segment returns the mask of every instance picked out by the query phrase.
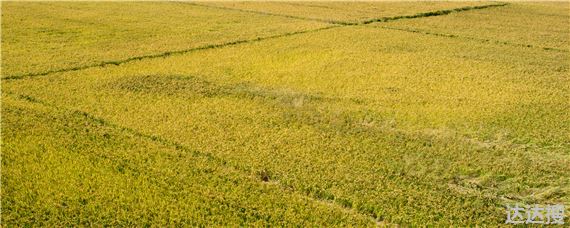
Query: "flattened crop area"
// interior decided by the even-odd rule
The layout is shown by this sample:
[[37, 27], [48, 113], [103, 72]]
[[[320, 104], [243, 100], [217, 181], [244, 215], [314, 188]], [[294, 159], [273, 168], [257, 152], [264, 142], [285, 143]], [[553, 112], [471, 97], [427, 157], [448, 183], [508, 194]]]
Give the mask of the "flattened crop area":
[[[410, 225], [459, 226], [504, 224], [506, 204], [570, 204], [570, 155], [569, 6], [557, 3], [437, 2], [359, 2], [276, 2], [52, 3], [7, 3], [2, 3], [2, 219], [5, 224], [146, 226], [150, 225], [258, 225], [355, 226]], [[115, 13], [127, 8], [134, 9], [122, 14]]]

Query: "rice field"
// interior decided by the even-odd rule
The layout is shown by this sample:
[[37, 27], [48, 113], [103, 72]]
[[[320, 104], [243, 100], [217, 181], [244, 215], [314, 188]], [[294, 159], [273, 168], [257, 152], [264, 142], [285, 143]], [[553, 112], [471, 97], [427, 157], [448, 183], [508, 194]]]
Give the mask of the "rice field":
[[420, 226], [505, 226], [506, 204], [570, 205], [570, 4], [563, 2], [293, 2], [2, 2], [1, 223], [6, 226]]

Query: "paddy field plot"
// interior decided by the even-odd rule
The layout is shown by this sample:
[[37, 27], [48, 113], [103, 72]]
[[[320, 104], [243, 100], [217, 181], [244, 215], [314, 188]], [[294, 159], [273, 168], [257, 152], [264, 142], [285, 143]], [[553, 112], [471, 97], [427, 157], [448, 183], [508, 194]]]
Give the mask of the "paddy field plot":
[[346, 1], [317, 2], [305, 1], [290, 2], [236, 1], [220, 2], [197, 2], [196, 5], [207, 6], [217, 8], [272, 15], [277, 15], [308, 20], [322, 21], [326, 22], [339, 24], [358, 23], [380, 18], [415, 15], [419, 13], [432, 12], [436, 12], [442, 10], [490, 5], [494, 3], [473, 1], [467, 2], [431, 2], [427, 1], [421, 2], [400, 2], [396, 1], [388, 3], [384, 2], [362, 1], [356, 1], [352, 2]]
[[[270, 225], [357, 226], [411, 225], [456, 226], [505, 224], [505, 204], [570, 204], [570, 131], [569, 30], [567, 5], [556, 3], [507, 3], [488, 8], [496, 2], [349, 3], [343, 2], [162, 3], [2, 3], [2, 217], [5, 224], [78, 225]], [[105, 22], [80, 26], [92, 30], [89, 43], [71, 40], [66, 32], [49, 37], [62, 42], [28, 42], [30, 34], [42, 27], [18, 26], [16, 18], [64, 31], [77, 31], [72, 23], [100, 22], [94, 18], [128, 6], [138, 9]], [[50, 17], [34, 18], [32, 12], [39, 4], [60, 9], [47, 13]], [[148, 22], [157, 26], [143, 26], [123, 31], [149, 13], [160, 15]], [[398, 18], [387, 22], [358, 23], [388, 17]], [[148, 33], [152, 38], [133, 39], [129, 37]], [[74, 57], [77, 49], [89, 50], [79, 58]], [[32, 52], [27, 46], [47, 47]], [[528, 17], [541, 18], [526, 24]], [[123, 38], [115, 42], [107, 36]], [[173, 9], [180, 14], [163, 13]], [[529, 36], [529, 31], [543, 35]], [[201, 23], [188, 24], [191, 19]]]
[[[457, 36], [461, 38], [470, 38], [503, 44], [511, 45], [528, 46], [550, 49], [561, 50], [566, 52], [570, 51], [570, 44], [568, 40], [570, 36], [570, 30], [568, 30], [570, 5], [568, 2], [552, 2], [547, 4], [543, 3], [524, 2], [523, 3], [512, 4], [507, 7], [502, 7], [490, 8], [486, 10], [465, 12], [447, 17], [432, 17], [419, 20], [395, 21], [387, 24], [377, 25], [414, 31]], [[485, 23], [478, 26], [471, 25], [485, 20]]]
[[98, 64], [105, 62], [116, 62], [133, 57], [162, 54], [162, 53], [182, 51], [194, 48], [299, 31], [314, 29], [327, 26], [322, 23], [278, 17], [201, 7], [188, 4], [140, 2], [94, 2], [80, 3], [58, 2], [8, 2], [2, 5], [2, 36], [3, 76], [18, 76], [30, 74], [39, 74], [47, 72]]

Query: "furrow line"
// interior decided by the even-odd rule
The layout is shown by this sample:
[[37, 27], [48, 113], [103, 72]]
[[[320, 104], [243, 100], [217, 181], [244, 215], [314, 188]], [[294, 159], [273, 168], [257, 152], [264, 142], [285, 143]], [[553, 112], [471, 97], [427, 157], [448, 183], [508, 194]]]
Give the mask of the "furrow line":
[[490, 43], [502, 45], [506, 45], [518, 47], [531, 48], [535, 48], [542, 49], [548, 51], [566, 52], [570, 52], [569, 50], [562, 49], [550, 47], [543, 47], [527, 44], [513, 43], [505, 41], [501, 41], [488, 39], [472, 37], [462, 36], [453, 34], [437, 33], [424, 30], [412, 29], [395, 27], [381, 26], [375, 26], [376, 28], [380, 28], [390, 30], [402, 31], [407, 32], [428, 35], [437, 36], [441, 37], [456, 38], [468, 40], [475, 41], [483, 43]]
[[304, 17], [291, 15], [274, 13], [254, 10], [241, 9], [221, 6], [208, 5], [200, 4], [194, 2], [178, 1], [172, 1], [175, 3], [179, 3], [184, 4], [201, 7], [216, 9], [236, 11], [256, 14], [268, 16], [276, 16], [281, 17], [301, 20], [321, 22], [340, 25], [354, 25], [359, 24], [356, 22], [348, 22], [344, 21], [330, 20], [315, 18]]
[[442, 10], [419, 13], [411, 15], [403, 15], [399, 16], [387, 17], [375, 18], [367, 20], [355, 22], [334, 20], [330, 20], [315, 18], [303, 17], [284, 14], [280, 14], [254, 10], [241, 9], [228, 7], [208, 5], [193, 3], [194, 2], [174, 1], [178, 3], [183, 3], [191, 5], [217, 9], [230, 10], [242, 12], [253, 13], [262, 15], [277, 16], [296, 19], [329, 23], [333, 24], [346, 26], [367, 24], [379, 22], [385, 22], [406, 19], [420, 18], [427, 17], [447, 15], [452, 13], [466, 11], [483, 9], [495, 7], [499, 7], [508, 5], [508, 3], [492, 4], [488, 5], [474, 6], [469, 6], [451, 9], [446, 9]]
[[445, 15], [455, 12], [459, 12], [471, 10], [483, 9], [493, 7], [498, 7], [508, 5], [508, 3], [496, 4], [471, 7], [472, 6], [453, 9], [428, 12], [405, 16], [386, 17], [373, 19], [367, 21], [357, 22], [351, 22], [324, 20], [311, 18], [307, 18], [287, 15], [276, 14], [258, 11], [203, 5], [190, 2], [176, 1], [172, 1], [175, 3], [181, 3], [204, 7], [210, 7], [228, 10], [233, 10], [274, 16], [278, 16], [306, 20], [319, 21], [333, 24], [335, 25], [309, 30], [292, 32], [264, 37], [259, 37], [251, 39], [232, 41], [220, 44], [213, 44], [187, 49], [162, 52], [162, 53], [131, 57], [121, 60], [105, 61], [94, 64], [59, 69], [36, 73], [32, 73], [16, 75], [9, 75], [0, 79], [6, 81], [43, 76], [58, 73], [77, 71], [99, 67], [104, 67], [112, 65], [116, 66], [138, 60], [167, 57], [171, 55], [184, 54], [195, 51], [219, 48], [246, 43], [251, 43], [259, 41], [284, 37], [320, 31], [338, 27], [360, 25], [368, 24], [378, 22], [384, 22], [397, 20]]
[[447, 15], [453, 13], [467, 11], [484, 9], [496, 7], [500, 7], [508, 5], [508, 3], [501, 3], [499, 4], [494, 4], [478, 6], [470, 6], [452, 9], [441, 10], [421, 13], [416, 14], [412, 15], [397, 16], [391, 17], [385, 17], [373, 19], [368, 20], [360, 22], [359, 24], [368, 24], [378, 22], [385, 22], [406, 19], [423, 18], [427, 17], [440, 16]]
[[104, 67], [112, 65], [117, 66], [125, 64], [134, 61], [148, 59], [161, 58], [168, 57], [172, 55], [177, 55], [184, 54], [196, 51], [219, 48], [236, 45], [256, 42], [264, 40], [272, 39], [308, 33], [320, 31], [338, 27], [338, 25], [334, 25], [310, 30], [299, 31], [263, 37], [259, 37], [251, 39], [232, 41], [220, 44], [213, 44], [187, 49], [162, 52], [162, 53], [130, 57], [122, 60], [108, 61], [104, 61], [99, 63], [88, 65], [60, 69], [47, 71], [38, 73], [34, 73], [18, 75], [13, 75], [4, 77], [1, 79], [6, 81], [50, 75], [50, 74], [68, 72], [77, 71], [99, 67]]

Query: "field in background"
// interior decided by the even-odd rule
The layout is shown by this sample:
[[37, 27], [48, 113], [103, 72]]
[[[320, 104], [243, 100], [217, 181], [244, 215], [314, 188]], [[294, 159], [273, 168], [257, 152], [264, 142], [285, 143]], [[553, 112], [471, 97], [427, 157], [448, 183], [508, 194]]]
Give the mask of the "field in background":
[[270, 15], [278, 15], [293, 18], [326, 22], [338, 24], [357, 23], [387, 17], [405, 16], [428, 12], [434, 12], [447, 9], [493, 5], [490, 3], [473, 1], [469, 2], [430, 2], [426, 1], [422, 2], [398, 2], [396, 1], [388, 3], [376, 2], [344, 2], [340, 1], [326, 2], [311, 2], [307, 1], [289, 2], [276, 2], [234, 1], [227, 1], [223, 2], [205, 2], [196, 4], [229, 10], [237, 11], [258, 13]]
[[326, 24], [311, 21], [293, 20], [285, 18], [209, 8], [180, 3], [109, 2], [72, 3], [66, 2], [8, 2], [2, 6], [3, 13], [2, 20], [2, 35], [3, 76], [41, 73], [108, 62], [112, 63], [133, 57], [188, 50], [205, 46], [299, 31], [309, 30], [324, 27]]
[[80, 225], [155, 225], [178, 224], [201, 225], [345, 225], [368, 226], [397, 224], [404, 225], [489, 225], [505, 223], [504, 204], [570, 204], [570, 49], [570, 5], [562, 3], [431, 2], [412, 3], [366, 2], [355, 3], [335, 2], [69, 3], [26, 3], [6, 2], [2, 4], [2, 216], [3, 224]]

